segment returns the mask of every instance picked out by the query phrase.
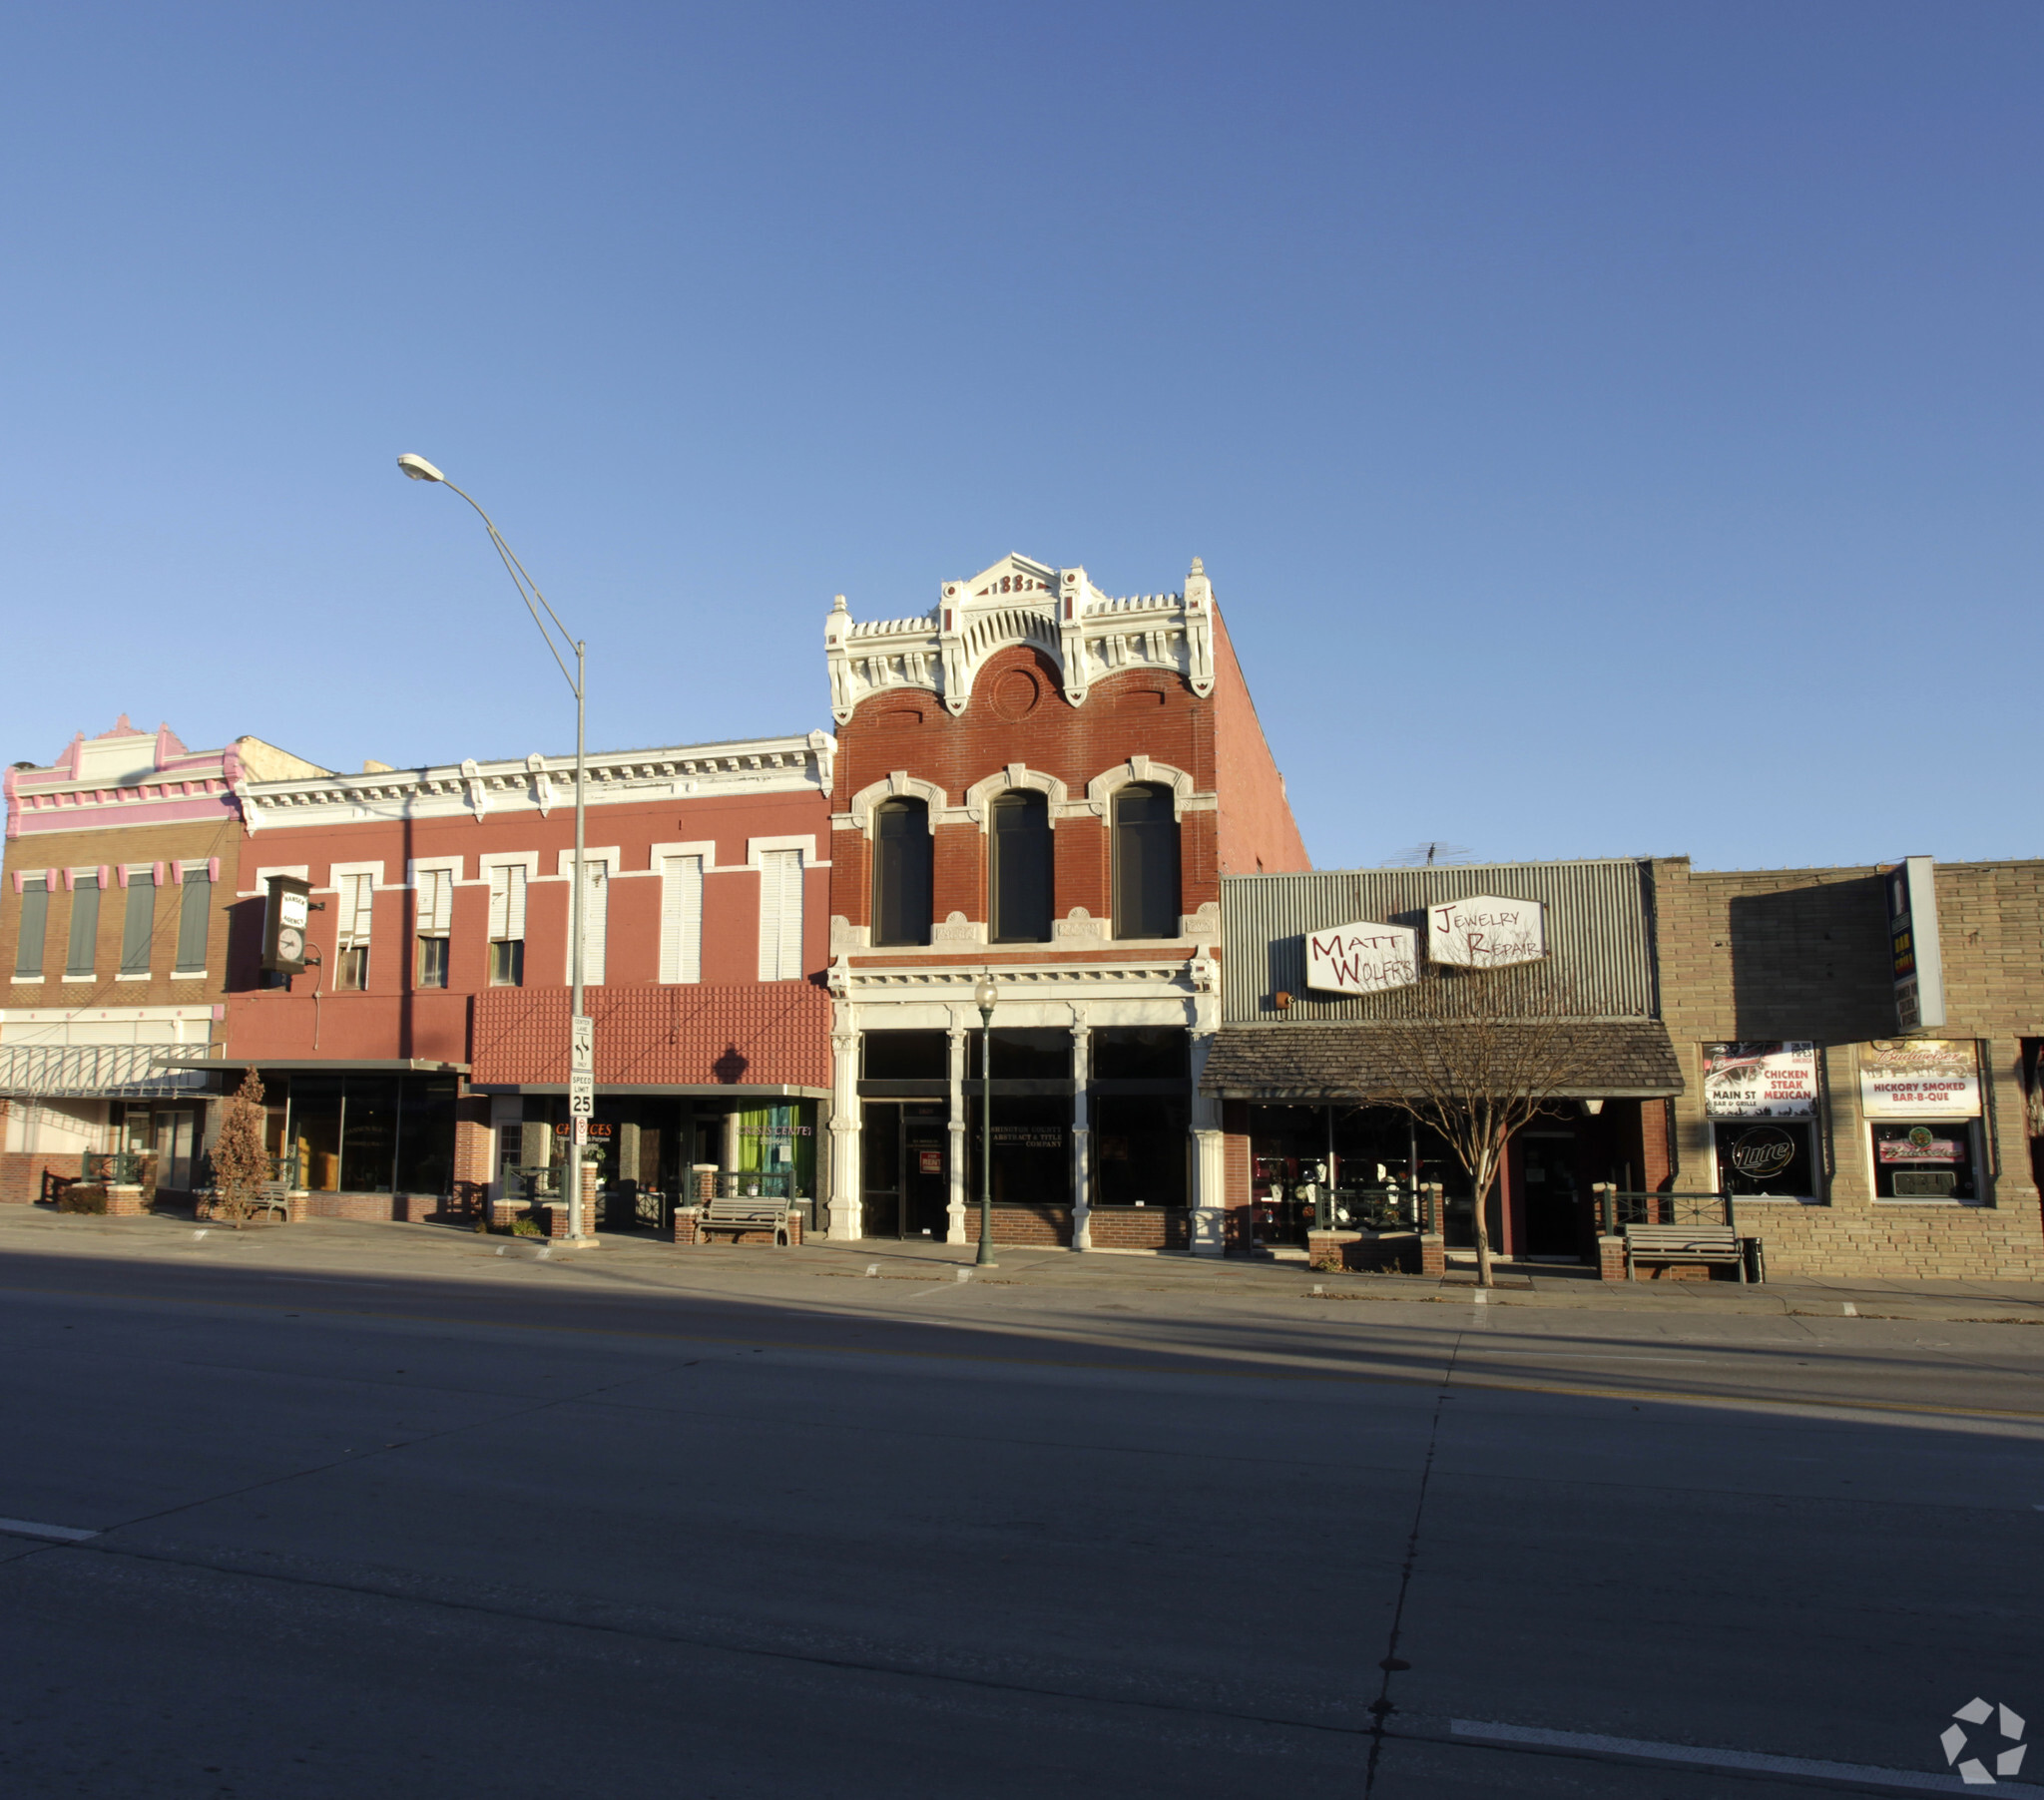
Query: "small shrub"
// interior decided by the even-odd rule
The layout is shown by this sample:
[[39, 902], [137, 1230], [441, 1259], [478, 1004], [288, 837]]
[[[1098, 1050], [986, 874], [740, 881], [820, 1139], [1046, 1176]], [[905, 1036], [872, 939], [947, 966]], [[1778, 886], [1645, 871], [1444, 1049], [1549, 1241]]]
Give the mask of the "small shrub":
[[1316, 1272], [1344, 1272], [1345, 1267], [1341, 1254], [1337, 1251], [1326, 1251], [1311, 1257], [1309, 1266]]
[[100, 1184], [75, 1181], [66, 1186], [58, 1201], [58, 1210], [69, 1213], [103, 1215], [107, 1212], [107, 1198], [104, 1186]]
[[543, 1235], [538, 1222], [529, 1217], [519, 1217], [511, 1224], [511, 1233], [516, 1236], [537, 1238]]

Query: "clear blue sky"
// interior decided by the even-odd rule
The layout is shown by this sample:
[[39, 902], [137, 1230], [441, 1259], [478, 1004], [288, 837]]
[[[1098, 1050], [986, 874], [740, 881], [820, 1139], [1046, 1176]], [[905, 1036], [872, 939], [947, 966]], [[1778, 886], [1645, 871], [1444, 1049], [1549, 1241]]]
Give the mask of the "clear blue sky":
[[836, 591], [863, 617], [905, 616], [1009, 549], [1088, 570], [1110, 594], [1170, 589], [1204, 556], [1319, 865], [1375, 864], [1430, 836], [1500, 859], [1682, 851], [1716, 867], [2044, 854], [2038, 821], [2044, 6], [2016, 3], [1116, 5], [16, 7], [0, 59], [0, 567], [10, 618], [3, 758], [42, 760], [123, 710], [207, 744], [247, 731], [343, 767], [565, 748], [571, 705], [471, 514], [393, 467], [416, 449], [479, 496], [592, 653], [592, 742], [655, 744], [827, 725], [820, 626]]

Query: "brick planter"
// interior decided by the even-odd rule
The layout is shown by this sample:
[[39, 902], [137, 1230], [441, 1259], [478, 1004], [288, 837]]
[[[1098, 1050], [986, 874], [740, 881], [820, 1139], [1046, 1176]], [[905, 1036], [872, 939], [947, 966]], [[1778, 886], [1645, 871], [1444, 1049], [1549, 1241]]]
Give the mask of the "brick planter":
[[146, 1208], [143, 1188], [140, 1184], [110, 1183], [106, 1185], [106, 1215], [111, 1216], [138, 1217], [144, 1215]]
[[[1186, 1207], [1093, 1206], [1088, 1213], [1092, 1246], [1103, 1249], [1189, 1250], [1190, 1246], [1190, 1217]], [[1000, 1209], [996, 1209], [996, 1235], [999, 1231]]]
[[1343, 1271], [1381, 1271], [1440, 1276], [1445, 1266], [1440, 1237], [1409, 1231], [1374, 1232], [1330, 1230], [1308, 1232], [1307, 1245], [1308, 1262], [1319, 1268], [1335, 1261]]

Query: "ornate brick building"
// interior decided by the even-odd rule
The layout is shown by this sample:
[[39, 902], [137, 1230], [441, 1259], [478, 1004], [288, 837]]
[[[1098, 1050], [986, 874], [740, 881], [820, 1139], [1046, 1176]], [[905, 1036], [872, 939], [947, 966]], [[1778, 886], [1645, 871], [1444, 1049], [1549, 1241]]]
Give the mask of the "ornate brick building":
[[990, 976], [998, 993], [992, 1035], [993, 1188], [999, 1237], [1105, 1248], [1222, 1248], [1222, 1165], [1218, 1112], [1196, 1086], [1219, 1017], [1220, 877], [1226, 871], [1305, 868], [1308, 860], [1204, 570], [1196, 560], [1182, 592], [1112, 600], [1085, 575], [1011, 555], [969, 580], [946, 582], [927, 616], [858, 624], [839, 597], [824, 636], [839, 748], [831, 801], [830, 984], [834, 1001], [829, 1232], [965, 1240], [978, 1187], [977, 982]]

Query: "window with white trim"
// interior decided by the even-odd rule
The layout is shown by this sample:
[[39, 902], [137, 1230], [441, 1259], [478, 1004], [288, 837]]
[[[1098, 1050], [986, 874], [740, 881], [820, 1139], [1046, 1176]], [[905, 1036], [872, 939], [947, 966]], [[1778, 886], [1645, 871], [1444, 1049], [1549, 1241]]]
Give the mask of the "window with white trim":
[[503, 865], [490, 868], [489, 931], [489, 981], [492, 986], [522, 986], [526, 903], [527, 869], [522, 865]]
[[335, 884], [337, 891], [337, 966], [334, 985], [339, 989], [366, 991], [369, 966], [374, 878], [372, 873], [338, 875]]
[[184, 872], [181, 893], [176, 959], [173, 972], [178, 975], [199, 975], [206, 973], [207, 943], [211, 912], [212, 881], [210, 869], [203, 865]]
[[145, 869], [128, 872], [120, 972], [124, 975], [149, 974], [154, 933], [156, 890], [154, 870]]
[[95, 873], [74, 876], [65, 974], [68, 980], [91, 980], [94, 972], [100, 901], [100, 882]]
[[43, 973], [49, 894], [52, 878], [44, 873], [23, 877], [19, 912], [15, 976], [26, 978], [40, 978]]
[[761, 850], [759, 976], [764, 981], [798, 979], [802, 973], [802, 863], [800, 849]]
[[700, 983], [701, 962], [704, 862], [702, 855], [670, 855], [662, 858], [662, 911], [660, 981], [665, 984]]
[[415, 877], [416, 925], [416, 985], [420, 988], [443, 988], [447, 986], [454, 874], [447, 869], [417, 871]]

